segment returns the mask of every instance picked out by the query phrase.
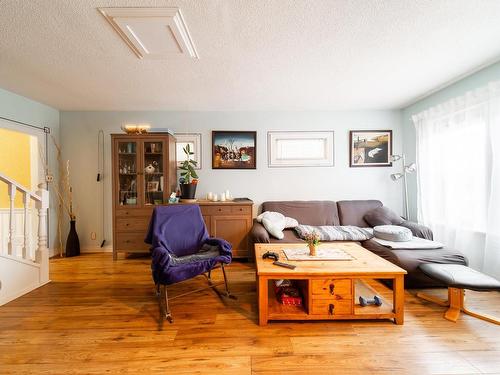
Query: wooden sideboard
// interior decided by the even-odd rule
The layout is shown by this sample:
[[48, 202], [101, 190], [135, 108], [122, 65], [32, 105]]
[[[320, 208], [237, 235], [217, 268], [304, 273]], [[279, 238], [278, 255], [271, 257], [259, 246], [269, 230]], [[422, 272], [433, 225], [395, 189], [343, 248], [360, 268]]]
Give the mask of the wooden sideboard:
[[[253, 202], [249, 200], [233, 202], [214, 202], [201, 200], [197, 202], [200, 207], [208, 232], [211, 237], [223, 238], [233, 245], [233, 258], [247, 258], [250, 256], [248, 234], [252, 226], [252, 212]], [[145, 244], [144, 240], [148, 227], [153, 207], [140, 209], [122, 209], [116, 211], [115, 225], [114, 260], [119, 252], [130, 253], [134, 253], [149, 252], [149, 245]]]

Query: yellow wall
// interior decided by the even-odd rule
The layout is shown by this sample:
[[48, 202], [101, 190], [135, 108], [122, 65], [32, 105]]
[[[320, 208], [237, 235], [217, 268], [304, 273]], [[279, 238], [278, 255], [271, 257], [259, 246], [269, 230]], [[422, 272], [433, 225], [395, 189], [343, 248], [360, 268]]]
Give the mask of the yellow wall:
[[[31, 190], [31, 162], [30, 135], [0, 128], [0, 172]], [[0, 208], [5, 208], [9, 207], [9, 198], [6, 184], [0, 181]], [[15, 206], [19, 208], [23, 207], [22, 200], [22, 194], [18, 191], [16, 194]]]

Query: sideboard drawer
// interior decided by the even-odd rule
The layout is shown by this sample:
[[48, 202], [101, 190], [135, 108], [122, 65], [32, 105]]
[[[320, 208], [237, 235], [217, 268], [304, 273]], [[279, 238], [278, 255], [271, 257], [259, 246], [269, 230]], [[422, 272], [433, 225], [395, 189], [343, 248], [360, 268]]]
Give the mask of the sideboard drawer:
[[133, 231], [129, 233], [116, 233], [116, 250], [128, 250], [132, 252], [145, 252], [149, 251], [150, 245], [143, 242], [146, 235], [145, 233], [138, 232], [134, 233]]
[[231, 209], [231, 214], [235, 214], [250, 215], [252, 214], [252, 207], [250, 206], [232, 206]]
[[346, 297], [352, 295], [352, 281], [349, 279], [330, 279], [316, 280], [312, 279], [311, 283], [313, 298], [320, 298], [324, 297], [331, 298], [336, 296], [341, 297]]
[[310, 313], [316, 315], [351, 315], [353, 311], [353, 303], [352, 299], [342, 300], [315, 299], [314, 299], [313, 299]]
[[231, 211], [231, 206], [227, 205], [226, 206], [220, 205], [216, 205], [218, 206], [206, 206], [201, 208], [203, 216], [204, 215], [224, 215], [231, 214], [232, 210]]
[[116, 217], [116, 230], [120, 232], [125, 231], [140, 231], [144, 233], [144, 237], [146, 235], [149, 225], [149, 218], [145, 217]]

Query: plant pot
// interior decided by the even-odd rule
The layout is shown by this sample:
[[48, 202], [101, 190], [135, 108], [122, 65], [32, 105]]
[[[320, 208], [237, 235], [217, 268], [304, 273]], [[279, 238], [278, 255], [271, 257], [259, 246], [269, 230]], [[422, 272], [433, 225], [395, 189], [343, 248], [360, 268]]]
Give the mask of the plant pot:
[[80, 255], [80, 245], [78, 235], [76, 231], [76, 221], [71, 219], [70, 224], [70, 230], [67, 238], [65, 252], [65, 256], [67, 257], [71, 257]]
[[195, 197], [197, 184], [182, 184], [180, 185], [181, 191], [181, 199], [194, 199]]
[[308, 247], [309, 247], [310, 255], [311, 256], [316, 256], [316, 254], [317, 246], [313, 244], [309, 244]]

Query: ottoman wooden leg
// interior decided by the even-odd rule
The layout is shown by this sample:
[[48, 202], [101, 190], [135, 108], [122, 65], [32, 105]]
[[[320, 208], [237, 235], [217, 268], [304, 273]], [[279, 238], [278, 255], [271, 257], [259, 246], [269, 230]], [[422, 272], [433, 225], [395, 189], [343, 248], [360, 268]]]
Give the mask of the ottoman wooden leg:
[[458, 318], [463, 307], [464, 295], [464, 289], [453, 288], [449, 287], [448, 290], [448, 296], [449, 308], [444, 315], [445, 319], [456, 322]]

